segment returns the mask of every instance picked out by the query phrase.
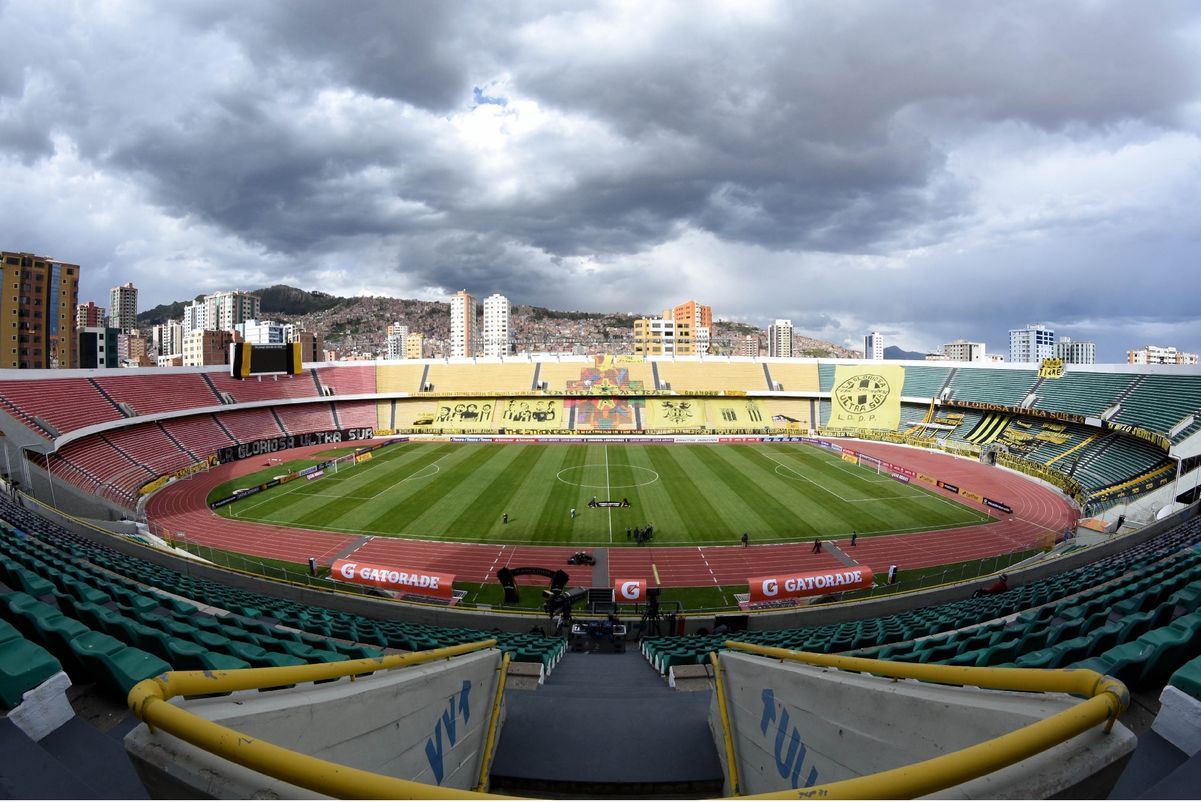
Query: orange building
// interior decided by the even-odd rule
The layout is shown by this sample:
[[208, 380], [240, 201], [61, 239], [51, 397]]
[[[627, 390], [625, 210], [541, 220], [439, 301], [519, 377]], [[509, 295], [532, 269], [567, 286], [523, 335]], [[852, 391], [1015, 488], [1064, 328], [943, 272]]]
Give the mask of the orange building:
[[3, 290], [0, 294], [0, 368], [74, 368], [77, 355], [76, 330], [76, 308], [78, 304], [79, 266], [28, 253], [2, 251], [0, 255], [0, 282]]

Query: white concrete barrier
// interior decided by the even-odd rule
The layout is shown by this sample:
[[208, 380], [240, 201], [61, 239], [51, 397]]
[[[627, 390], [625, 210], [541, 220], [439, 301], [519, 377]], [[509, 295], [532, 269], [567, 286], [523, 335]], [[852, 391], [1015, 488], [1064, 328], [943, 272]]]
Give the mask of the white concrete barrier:
[[[983, 690], [876, 677], [727, 651], [719, 656], [727, 696], [741, 793], [754, 794], [809, 787], [864, 776], [930, 759], [1003, 735], [1073, 706], [1078, 700], [1066, 695]], [[949, 798], [1044, 798], [1072, 786], [1133, 749], [1137, 738], [1118, 723], [1108, 736], [1098, 727], [1027, 760], [939, 793]], [[715, 703], [710, 711], [710, 728], [717, 738], [718, 754], [725, 756]]]
[[[418, 666], [379, 672], [367, 677], [266, 692], [248, 691], [211, 699], [173, 700], [183, 709], [254, 738], [324, 760], [393, 777], [456, 789], [473, 789], [477, 783], [491, 709], [495, 696], [501, 652], [488, 650]], [[313, 793], [249, 770], [142, 724], [125, 737], [125, 746], [153, 797], [178, 797], [187, 791], [217, 798], [313, 798]]]

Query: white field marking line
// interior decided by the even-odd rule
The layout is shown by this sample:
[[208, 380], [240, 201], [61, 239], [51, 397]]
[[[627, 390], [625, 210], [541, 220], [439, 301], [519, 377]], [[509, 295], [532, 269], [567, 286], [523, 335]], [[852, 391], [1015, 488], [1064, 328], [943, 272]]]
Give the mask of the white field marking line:
[[[447, 453], [433, 462], [419, 468], [410, 475], [395, 482], [368, 498], [368, 500], [373, 500], [396, 487], [410, 480], [419, 479], [431, 478], [440, 472], [440, 467], [437, 463], [451, 455]], [[433, 467], [435, 469], [433, 473], [426, 476], [419, 475], [429, 467]]]
[[[256, 503], [242, 509], [240, 513], [244, 513], [254, 509], [270, 501], [275, 501], [284, 496], [295, 492], [308, 485], [308, 481], [301, 481], [299, 477], [291, 481], [297, 485], [280, 493], [279, 493], [263, 499]], [[240, 517], [238, 511], [234, 511], [232, 517], [236, 518]], [[256, 520], [265, 520], [263, 519], [253, 519]]]
[[[611, 501], [611, 494], [607, 442], [604, 447], [606, 487], [606, 501]], [[612, 519], [612, 507], [606, 507], [608, 515], [609, 540], [611, 544], [613, 540]]]
[[765, 452], [755, 452], [761, 453], [763, 457], [777, 464], [776, 465], [794, 473], [797, 477], [813, 485], [819, 489], [839, 499], [845, 503], [850, 503], [850, 501], [837, 493], [805, 476], [799, 471], [787, 465], [771, 456]]

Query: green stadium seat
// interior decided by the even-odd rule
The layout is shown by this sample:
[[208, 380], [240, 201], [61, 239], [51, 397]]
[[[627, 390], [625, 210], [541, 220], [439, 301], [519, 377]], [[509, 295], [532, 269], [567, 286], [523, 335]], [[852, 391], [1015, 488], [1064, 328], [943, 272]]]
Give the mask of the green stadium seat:
[[1201, 702], [1201, 657], [1196, 657], [1183, 665], [1173, 673], [1169, 680], [1169, 684]]
[[19, 636], [0, 643], [0, 706], [10, 709], [20, 704], [25, 693], [35, 688], [62, 670], [58, 661], [44, 648]]

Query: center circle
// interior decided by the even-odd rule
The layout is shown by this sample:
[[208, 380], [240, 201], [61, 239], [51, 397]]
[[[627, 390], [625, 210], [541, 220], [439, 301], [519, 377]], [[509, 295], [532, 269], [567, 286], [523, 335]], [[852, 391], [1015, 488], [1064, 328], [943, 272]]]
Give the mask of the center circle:
[[564, 478], [564, 474], [577, 471], [583, 471], [590, 468], [609, 469], [604, 463], [595, 463], [565, 468], [556, 473], [556, 478], [565, 484], [594, 489], [606, 489], [639, 487], [651, 484], [659, 480], [661, 476], [655, 471], [645, 467], [629, 465], [619, 466], [632, 471], [640, 471], [650, 476], [644, 481], [637, 481], [631, 484], [590, 484], [580, 481]]

